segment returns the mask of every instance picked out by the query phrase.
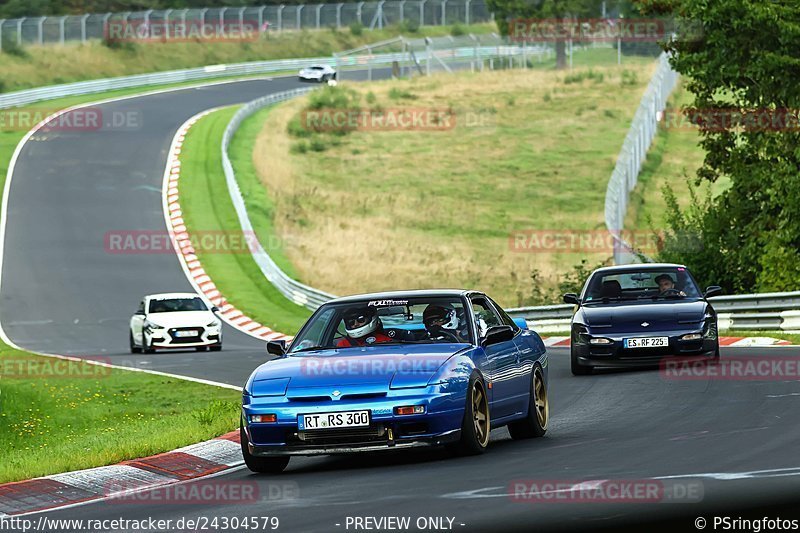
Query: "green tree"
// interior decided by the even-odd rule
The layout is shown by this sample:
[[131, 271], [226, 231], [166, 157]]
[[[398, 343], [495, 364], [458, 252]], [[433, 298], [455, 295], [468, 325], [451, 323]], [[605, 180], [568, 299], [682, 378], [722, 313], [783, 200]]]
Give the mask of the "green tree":
[[[689, 91], [694, 95], [692, 120], [698, 124], [705, 158], [696, 182], [729, 180], [730, 186], [717, 197], [694, 202], [687, 212], [682, 213], [675, 202], [671, 207], [672, 215], [670, 228], [673, 236], [662, 253], [664, 258], [683, 259], [703, 280], [716, 282], [733, 292], [746, 292], [797, 289], [800, 263], [800, 129], [797, 115], [800, 108], [800, 12], [797, 0], [648, 0], [642, 2], [650, 13], [673, 13], [703, 31], [692, 38], [676, 39], [666, 44], [674, 68], [683, 75]], [[687, 222], [697, 224], [703, 243], [701, 250], [687, 251], [675, 237]], [[770, 122], [765, 126], [753, 124], [754, 116]], [[720, 123], [715, 116], [733, 120], [730, 125]]]
[[[526, 19], [535, 19], [566, 20], [581, 17], [601, 17], [603, 0], [487, 0], [487, 7], [494, 13], [500, 33], [505, 36], [509, 35], [510, 24], [515, 20]], [[564, 68], [566, 64], [566, 48], [564, 40], [555, 40], [557, 68]]]

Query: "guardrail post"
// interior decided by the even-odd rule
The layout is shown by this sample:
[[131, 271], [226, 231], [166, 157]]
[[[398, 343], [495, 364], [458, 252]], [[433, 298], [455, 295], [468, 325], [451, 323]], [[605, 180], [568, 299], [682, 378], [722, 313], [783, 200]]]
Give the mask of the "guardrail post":
[[[59, 20], [59, 44], [64, 46], [65, 42], [65, 23], [68, 16], [62, 16]], [[104, 23], [104, 34], [106, 27]]]
[[150, 16], [153, 11], [152, 9], [149, 9], [145, 11], [144, 16], [144, 23], [146, 27], [149, 27], [150, 17]]
[[209, 10], [209, 8], [203, 8], [200, 14], [201, 28], [204, 28], [206, 23], [206, 14]]
[[419, 23], [420, 27], [425, 25], [424, 20], [424, 9], [427, 2], [427, 0], [420, 0], [419, 7], [420, 22]]
[[[108, 26], [108, 22], [113, 13], [108, 12], [104, 14], [102, 22], [103, 30], [103, 38], [107, 37], [109, 32]], [[62, 43], [63, 45], [63, 40], [65, 33], [64, 27], [62, 22], [61, 33]]]
[[238, 15], [239, 31], [242, 31], [242, 29], [244, 25], [244, 12], [246, 8], [247, 7], [240, 7]]
[[171, 36], [170, 30], [169, 15], [175, 10], [171, 9], [166, 9], [163, 14], [165, 30], [165, 40], [170, 40]]
[[339, 2], [336, 6], [336, 23], [337, 29], [341, 28], [342, 27], [341, 16], [341, 12], [344, 4]]
[[370, 47], [368, 45], [367, 50], [367, 57], [368, 77], [368, 81], [372, 81], [372, 52]]
[[431, 54], [431, 39], [428, 37], [425, 38], [426, 50], [426, 76], [430, 76]]
[[302, 22], [301, 15], [302, 11], [305, 6], [304, 4], [300, 4], [296, 6], [296, 29], [300, 30], [301, 28]]
[[17, 22], [16, 33], [17, 43], [20, 47], [22, 44], [22, 24], [24, 19], [18, 19]]
[[465, 25], [469, 26], [470, 24], [470, 14], [471, 0], [465, 0]]
[[4, 24], [6, 20], [4, 19], [0, 19], [0, 51], [2, 51], [2, 32], [3, 24]]
[[361, 1], [362, 2], [358, 2], [356, 11], [357, 15], [357, 18], [360, 25], [363, 25], [362, 16], [362, 8], [365, 2]]
[[285, 7], [284, 3], [278, 6], [277, 17], [277, 21], [278, 31], [282, 31], [282, 16], [283, 10]]
[[400, 0], [399, 5], [399, 23], [403, 24], [404, 20], [404, 6], [406, 2], [406, 0]]
[[87, 39], [86, 26], [86, 22], [89, 16], [90, 15], [86, 14], [81, 17], [81, 43], [85, 43]]
[[37, 24], [37, 41], [39, 45], [43, 45], [43, 24], [47, 17], [40, 17]]
[[258, 17], [258, 24], [259, 30], [257, 31], [261, 32], [261, 28], [262, 28], [264, 23], [264, 19], [263, 15], [266, 9], [266, 6], [262, 6], [259, 8]]
[[219, 21], [220, 27], [224, 27], [224, 23], [225, 15], [228, 9], [228, 7], [224, 7], [220, 9], [219, 14]]
[[446, 10], [447, 0], [442, 0], [441, 3], [441, 24], [439, 24], [443, 26], [446, 25]]
[[189, 10], [190, 9], [186, 8], [182, 10], [181, 17], [181, 24], [184, 29], [186, 28], [186, 18]]
[[321, 9], [323, 8], [324, 4], [318, 4], [316, 10], [316, 29], [320, 29], [321, 17]]

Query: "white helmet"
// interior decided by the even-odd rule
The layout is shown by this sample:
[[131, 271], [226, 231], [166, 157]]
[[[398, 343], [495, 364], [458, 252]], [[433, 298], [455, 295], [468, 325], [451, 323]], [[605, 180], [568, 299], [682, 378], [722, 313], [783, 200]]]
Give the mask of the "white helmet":
[[459, 321], [457, 312], [451, 305], [445, 305], [432, 304], [427, 307], [423, 313], [423, 321], [427, 329], [444, 328], [442, 329], [454, 330], [458, 329]]
[[347, 310], [344, 315], [345, 330], [350, 338], [362, 338], [374, 332], [378, 329], [379, 321], [376, 310], [370, 307], [360, 307]]

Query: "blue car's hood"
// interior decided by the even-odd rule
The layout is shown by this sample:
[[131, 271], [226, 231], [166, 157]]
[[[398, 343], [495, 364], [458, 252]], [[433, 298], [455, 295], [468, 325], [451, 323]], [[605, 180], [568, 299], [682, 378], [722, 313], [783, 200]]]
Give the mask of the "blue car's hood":
[[672, 329], [689, 327], [703, 320], [708, 304], [702, 300], [666, 300], [625, 302], [604, 305], [585, 305], [580, 308], [576, 318], [591, 328], [608, 328], [613, 331], [629, 330], [633, 327], [641, 330], [641, 323], [645, 321], [650, 324], [649, 329]]
[[470, 346], [466, 344], [426, 344], [422, 345], [406, 345], [372, 346], [360, 348], [332, 349], [301, 353], [269, 361], [257, 368], [249, 381], [251, 392], [254, 396], [267, 395], [276, 395], [311, 387], [332, 387], [346, 385], [372, 385], [378, 388], [402, 388], [408, 386], [424, 386], [448, 358]]

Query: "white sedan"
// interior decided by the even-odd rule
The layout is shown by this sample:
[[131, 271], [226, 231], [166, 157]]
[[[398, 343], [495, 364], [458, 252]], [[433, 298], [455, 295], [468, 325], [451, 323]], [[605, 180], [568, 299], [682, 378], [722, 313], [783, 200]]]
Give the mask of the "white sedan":
[[165, 293], [146, 296], [142, 299], [136, 312], [130, 320], [129, 335], [130, 349], [132, 353], [154, 353], [156, 349], [181, 349], [194, 348], [198, 351], [221, 351], [222, 345], [221, 320], [214, 314], [219, 310], [195, 293]]
[[336, 78], [336, 73], [335, 69], [327, 65], [323, 65], [314, 65], [307, 67], [305, 67], [299, 71], [298, 79], [301, 81], [327, 82]]

